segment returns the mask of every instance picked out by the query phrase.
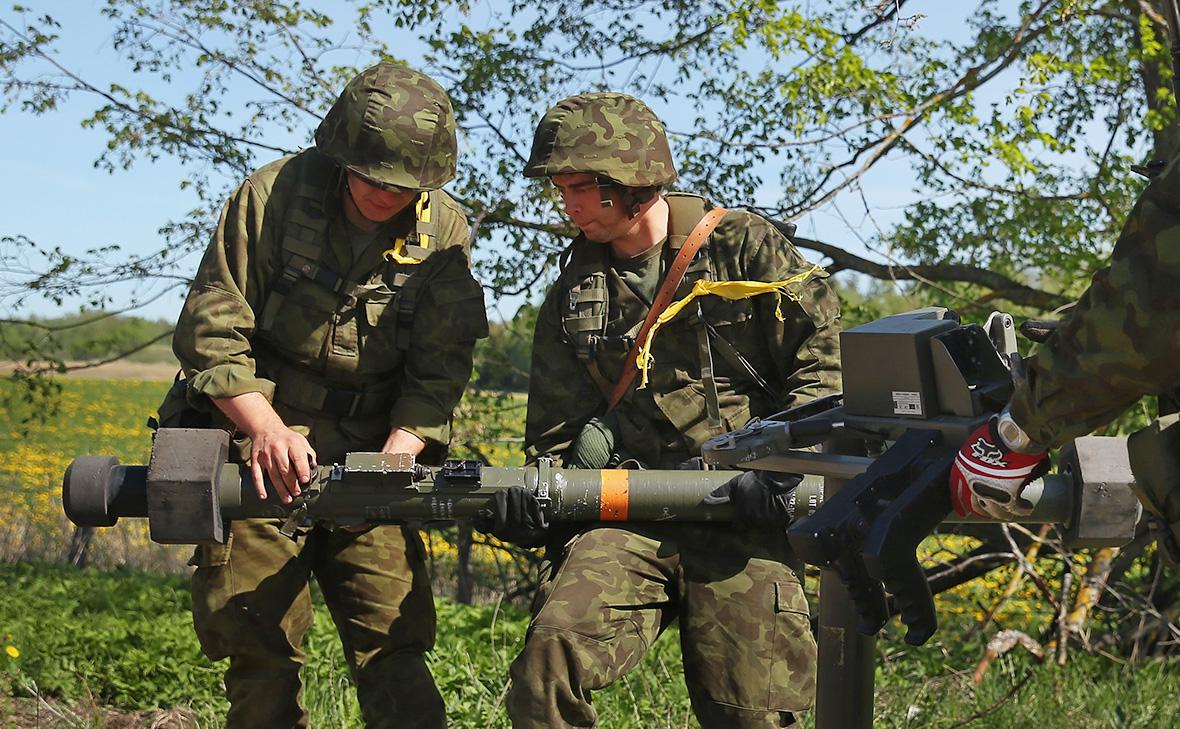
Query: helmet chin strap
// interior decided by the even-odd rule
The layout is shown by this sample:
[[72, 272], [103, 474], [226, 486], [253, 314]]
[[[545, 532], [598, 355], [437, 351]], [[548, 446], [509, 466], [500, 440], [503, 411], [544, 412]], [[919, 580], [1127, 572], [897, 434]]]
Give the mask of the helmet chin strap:
[[610, 194], [611, 190], [617, 190], [628, 213], [628, 217], [632, 219], [637, 216], [643, 204], [654, 196], [658, 188], [634, 188], [621, 185], [604, 176], [597, 176], [596, 180], [600, 194], [600, 203], [602, 207], [609, 208], [614, 206], [614, 201]]
[[613, 198], [610, 195], [611, 190], [615, 187], [615, 183], [609, 178], [602, 176], [597, 176], [596, 180], [600, 196], [600, 205], [604, 208], [609, 208], [614, 206]]

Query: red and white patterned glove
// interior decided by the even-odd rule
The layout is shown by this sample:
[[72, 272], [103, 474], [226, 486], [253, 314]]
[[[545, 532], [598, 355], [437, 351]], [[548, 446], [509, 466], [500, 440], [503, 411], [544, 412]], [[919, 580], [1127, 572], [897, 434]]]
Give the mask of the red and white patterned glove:
[[997, 433], [997, 415], [993, 417], [969, 436], [959, 451], [950, 478], [951, 498], [955, 511], [962, 516], [971, 515], [1003, 521], [1011, 521], [1016, 517], [1032, 513], [1032, 504], [1020, 496], [1027, 483], [1043, 474], [1049, 465], [1046, 452], [1027, 454], [1010, 450]]

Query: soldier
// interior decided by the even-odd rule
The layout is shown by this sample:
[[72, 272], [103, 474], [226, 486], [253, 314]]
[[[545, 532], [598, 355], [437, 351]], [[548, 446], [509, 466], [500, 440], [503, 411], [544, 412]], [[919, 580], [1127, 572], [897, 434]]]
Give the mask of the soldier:
[[[340, 461], [348, 450], [414, 453], [428, 461], [439, 458], [448, 444], [451, 416], [471, 373], [473, 341], [488, 334], [481, 288], [470, 273], [468, 229], [461, 207], [439, 188], [455, 175], [456, 141], [452, 108], [443, 88], [420, 72], [383, 62], [352, 78], [315, 133], [315, 147], [265, 165], [249, 177], [227, 202], [178, 321], [173, 345], [187, 379], [187, 402], [233, 432], [233, 457], [250, 464], [261, 498], [264, 472], [285, 504], [300, 494], [317, 463]], [[367, 726], [445, 727], [444, 705], [423, 657], [434, 641], [435, 615], [422, 546], [416, 530], [393, 526], [362, 530], [310, 528], [289, 539], [276, 519], [234, 521], [226, 546], [200, 547], [194, 558], [193, 613], [196, 632], [209, 659], [230, 658], [225, 677], [230, 727], [307, 727], [299, 670], [306, 659], [300, 645], [312, 619], [309, 577], [314, 574], [337, 626]]]
[[[566, 213], [581, 231], [564, 255], [562, 271], [540, 309], [534, 337], [525, 443], [528, 462], [548, 456], [564, 467], [675, 467], [697, 457], [707, 437], [838, 390], [838, 303], [822, 269], [808, 264], [772, 222], [747, 212], [721, 211], [715, 219], [703, 198], [661, 191], [677, 177], [663, 125], [643, 102], [623, 94], [593, 93], [565, 99], [547, 112], [537, 128], [525, 176], [548, 177], [561, 196]], [[797, 562], [785, 537], [785, 495], [797, 480], [776, 481], [751, 475], [715, 491], [717, 500], [731, 499], [746, 522], [740, 526], [639, 525], [590, 527], [549, 553], [555, 563], [538, 596], [525, 647], [512, 665], [507, 709], [516, 729], [594, 726], [597, 717], [590, 696], [636, 666], [652, 642], [674, 621], [679, 621], [685, 676], [695, 713], [704, 728], [789, 726], [813, 701], [816, 654]], [[496, 497], [479, 526], [502, 537], [534, 544], [544, 539], [544, 518], [530, 492], [520, 489]], [[712, 222], [717, 226], [696, 255], [690, 254], [694, 228]], [[643, 345], [642, 388], [626, 385], [635, 371], [636, 339]], [[668, 315], [679, 312], [644, 335], [640, 329], [654, 307]], [[669, 307], [659, 290], [671, 278], [676, 303]], [[677, 259], [691, 261], [677, 286]], [[695, 286], [719, 295], [689, 296]]]
[[[1009, 406], [970, 436], [957, 457], [951, 485], [956, 511], [1004, 520], [1028, 511], [1031, 505], [1019, 496], [1026, 483], [1047, 466], [1047, 450], [1108, 423], [1146, 394], [1168, 395], [1180, 385], [1180, 193], [1180, 165], [1174, 162], [1145, 189], [1115, 244], [1110, 265], [1097, 273], [1079, 301], [1035, 355], [1014, 367], [1016, 389]], [[1149, 427], [1131, 436], [1128, 443], [1138, 494], [1158, 535], [1164, 556], [1180, 560], [1180, 414], [1163, 414]]]

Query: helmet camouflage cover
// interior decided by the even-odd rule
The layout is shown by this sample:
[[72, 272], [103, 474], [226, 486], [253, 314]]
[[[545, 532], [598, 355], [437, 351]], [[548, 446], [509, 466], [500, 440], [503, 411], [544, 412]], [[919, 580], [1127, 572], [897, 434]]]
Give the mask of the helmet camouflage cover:
[[437, 189], [455, 176], [457, 150], [454, 115], [450, 101], [442, 87], [424, 74], [396, 64], [383, 62], [362, 71], [348, 83], [317, 129], [315, 135], [316, 146], [347, 170], [379, 186], [421, 191]]
[[628, 187], [650, 187], [666, 185], [676, 179], [676, 172], [664, 125], [645, 103], [635, 98], [621, 93], [589, 93], [566, 98], [546, 112], [537, 127], [529, 160], [524, 171], [525, 177], [541, 177], [570, 173], [591, 173]]

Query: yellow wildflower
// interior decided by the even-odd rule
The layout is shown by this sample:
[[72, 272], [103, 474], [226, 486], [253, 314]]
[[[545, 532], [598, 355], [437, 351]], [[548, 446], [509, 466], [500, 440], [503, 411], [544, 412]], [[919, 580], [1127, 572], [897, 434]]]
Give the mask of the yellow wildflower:
[[5, 649], [6, 654], [14, 659], [20, 657], [20, 652], [15, 646], [11, 645], [7, 645]]

